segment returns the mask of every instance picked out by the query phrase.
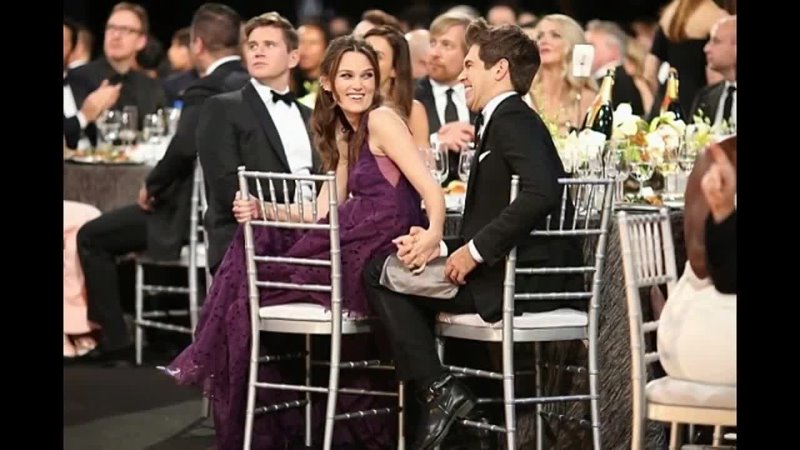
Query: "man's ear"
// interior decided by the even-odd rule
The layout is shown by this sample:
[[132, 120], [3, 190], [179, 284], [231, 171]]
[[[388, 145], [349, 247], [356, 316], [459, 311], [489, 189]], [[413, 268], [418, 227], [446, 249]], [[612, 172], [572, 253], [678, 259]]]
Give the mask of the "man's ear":
[[495, 81], [499, 81], [503, 79], [509, 71], [509, 63], [507, 59], [502, 58], [494, 65], [493, 72]]

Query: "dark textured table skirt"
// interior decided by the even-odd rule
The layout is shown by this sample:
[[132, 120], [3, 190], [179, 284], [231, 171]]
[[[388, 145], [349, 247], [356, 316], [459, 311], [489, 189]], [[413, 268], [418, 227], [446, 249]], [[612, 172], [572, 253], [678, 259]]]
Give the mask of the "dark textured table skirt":
[[[610, 225], [599, 313], [599, 360], [600, 418], [603, 449], [630, 449], [632, 400], [631, 393], [629, 332], [621, 251], [617, 222], [615, 217]], [[559, 449], [591, 449], [591, 429], [565, 417], [573, 417], [590, 422], [588, 402], [546, 404], [544, 408], [549, 414], [546, 429], [546, 442]], [[588, 378], [585, 372], [576, 374], [552, 367], [544, 372], [545, 395], [588, 394]], [[543, 358], [553, 366], [572, 365], [586, 367], [587, 350], [583, 342], [564, 342], [544, 345]], [[518, 444], [521, 449], [535, 449], [535, 413], [533, 407], [518, 407]], [[680, 210], [671, 212], [672, 228], [679, 274], [683, 271], [686, 260], [683, 232], [683, 214]], [[666, 441], [665, 431], [661, 425], [652, 422], [648, 423], [647, 448], [664, 448]], [[521, 368], [531, 366], [533, 359], [532, 346], [518, 345], [516, 351], [516, 367]], [[517, 396], [532, 395], [532, 377], [520, 376], [517, 380]], [[457, 235], [460, 219], [458, 215], [447, 215], [445, 235]], [[583, 251], [588, 263], [593, 265], [596, 240], [586, 240]], [[646, 302], [643, 312], [652, 316], [652, 310]]]
[[86, 203], [94, 206], [104, 213], [136, 202], [139, 189], [152, 167], [144, 165], [93, 165], [64, 162], [64, 194], [63, 199]]

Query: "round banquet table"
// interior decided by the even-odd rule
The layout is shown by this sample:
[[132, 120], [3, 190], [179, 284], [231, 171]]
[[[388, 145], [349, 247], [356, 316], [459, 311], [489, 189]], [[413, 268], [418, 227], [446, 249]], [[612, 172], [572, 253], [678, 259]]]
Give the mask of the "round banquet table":
[[94, 206], [104, 213], [136, 202], [139, 189], [152, 167], [142, 164], [83, 164], [65, 161], [64, 166], [64, 200], [70, 200], [89, 204]]

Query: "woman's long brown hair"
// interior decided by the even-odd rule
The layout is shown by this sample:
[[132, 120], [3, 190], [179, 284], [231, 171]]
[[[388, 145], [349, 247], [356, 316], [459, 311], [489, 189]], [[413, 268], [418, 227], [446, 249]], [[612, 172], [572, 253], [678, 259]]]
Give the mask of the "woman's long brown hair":
[[676, 6], [675, 10], [668, 27], [664, 32], [669, 39], [675, 42], [680, 42], [686, 40], [688, 37], [686, 33], [686, 25], [690, 17], [698, 8], [702, 4], [704, 0], [679, 0]]
[[414, 86], [412, 77], [410, 52], [408, 43], [403, 35], [397, 30], [391, 27], [385, 26], [379, 26], [368, 31], [364, 36], [365, 39], [372, 36], [380, 37], [386, 40], [392, 49], [392, 64], [395, 74], [395, 78], [391, 80], [389, 90], [388, 98], [399, 110], [402, 116], [406, 119], [409, 119], [412, 107]]
[[[366, 136], [366, 119], [370, 111], [381, 105], [382, 101], [380, 90], [380, 75], [377, 55], [371, 46], [362, 39], [347, 35], [333, 40], [327, 49], [321, 65], [321, 78], [326, 78], [330, 84], [331, 91], [320, 90], [312, 115], [311, 122], [315, 146], [320, 154], [324, 170], [336, 170], [340, 157], [336, 141], [336, 131], [343, 128], [348, 144], [348, 163], [351, 168], [355, 165], [361, 147]], [[353, 130], [337, 102], [337, 95], [335, 91], [335, 79], [343, 55], [349, 52], [355, 52], [363, 54], [369, 61], [373, 69], [375, 82], [375, 91], [371, 105], [365, 110], [357, 130]]]

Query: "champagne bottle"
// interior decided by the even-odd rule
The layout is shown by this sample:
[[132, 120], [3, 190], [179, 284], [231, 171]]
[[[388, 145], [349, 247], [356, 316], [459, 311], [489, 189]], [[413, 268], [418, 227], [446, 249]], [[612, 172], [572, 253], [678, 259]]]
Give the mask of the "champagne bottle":
[[607, 140], [611, 139], [613, 128], [613, 117], [612, 90], [614, 83], [614, 71], [609, 69], [603, 79], [598, 93], [584, 118], [583, 129], [590, 129], [604, 134]]
[[686, 117], [680, 104], [679, 99], [679, 84], [678, 73], [675, 68], [671, 68], [667, 79], [665, 93], [660, 108], [660, 114], [664, 114], [666, 112], [673, 112], [676, 120], [681, 120], [685, 122]]

